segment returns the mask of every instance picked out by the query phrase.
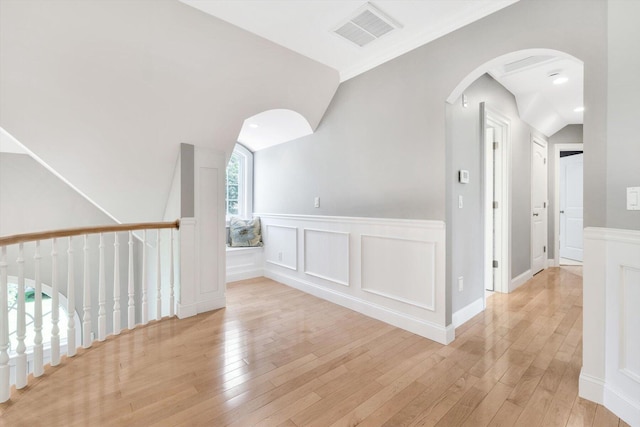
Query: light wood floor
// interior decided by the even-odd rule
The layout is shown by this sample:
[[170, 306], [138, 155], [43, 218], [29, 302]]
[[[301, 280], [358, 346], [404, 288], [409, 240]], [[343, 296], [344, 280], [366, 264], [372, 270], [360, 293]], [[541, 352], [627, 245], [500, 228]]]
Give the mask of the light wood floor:
[[0, 424], [15, 426], [119, 425], [296, 426], [405, 426], [412, 425], [465, 426], [626, 426], [605, 408], [577, 397], [582, 345], [582, 277], [574, 271], [552, 268], [542, 273], [510, 295], [496, 294], [489, 299], [487, 310], [456, 330], [457, 341], [446, 347], [266, 279], [239, 282], [228, 286], [228, 308], [184, 320], [164, 320], [107, 340], [54, 368], [47, 368], [45, 376], [31, 382], [27, 388], [14, 393], [11, 402], [0, 406]]

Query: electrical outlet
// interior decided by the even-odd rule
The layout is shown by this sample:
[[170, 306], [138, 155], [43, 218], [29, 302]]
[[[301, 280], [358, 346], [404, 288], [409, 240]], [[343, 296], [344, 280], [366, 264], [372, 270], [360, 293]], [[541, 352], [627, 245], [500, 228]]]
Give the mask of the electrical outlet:
[[314, 206], [315, 208], [319, 208], [320, 206], [320, 197], [316, 196], [318, 197], [315, 197], [314, 202]]
[[461, 277], [458, 277], [458, 286], [459, 292], [462, 292], [464, 288], [463, 287], [463, 276], [459, 276]]

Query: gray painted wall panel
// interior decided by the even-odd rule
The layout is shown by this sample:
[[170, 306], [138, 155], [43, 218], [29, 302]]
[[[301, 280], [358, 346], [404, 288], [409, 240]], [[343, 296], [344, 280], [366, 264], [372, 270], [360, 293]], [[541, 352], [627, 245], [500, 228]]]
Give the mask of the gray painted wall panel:
[[640, 211], [626, 211], [626, 188], [640, 186], [640, 107], [637, 102], [640, 97], [640, 55], [638, 55], [638, 45], [640, 41], [640, 27], [637, 20], [640, 15], [640, 2], [613, 0], [609, 2], [609, 42], [608, 95], [607, 174], [607, 197], [606, 201], [607, 211], [607, 227], [640, 230]]

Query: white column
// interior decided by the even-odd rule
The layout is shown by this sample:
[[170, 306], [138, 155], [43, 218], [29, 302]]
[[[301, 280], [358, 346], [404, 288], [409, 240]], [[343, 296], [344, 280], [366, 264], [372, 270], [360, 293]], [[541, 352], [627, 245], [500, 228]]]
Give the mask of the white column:
[[59, 299], [58, 276], [57, 240], [54, 238], [52, 241], [52, 250], [51, 254], [52, 258], [52, 275], [51, 279], [52, 293], [52, 312], [51, 349], [51, 366], [57, 366], [60, 362], [60, 351], [59, 318]]
[[68, 259], [67, 292], [67, 312], [68, 316], [67, 327], [67, 354], [70, 358], [76, 354], [76, 336], [74, 315], [75, 313], [75, 302], [74, 267], [72, 238], [71, 235], [68, 239]]
[[114, 235], [114, 271], [113, 294], [114, 301], [113, 312], [113, 334], [116, 335], [120, 334], [121, 330], [121, 318], [120, 295], [120, 264], [119, 243], [118, 234], [117, 231]]
[[91, 337], [92, 324], [91, 317], [91, 288], [90, 277], [88, 235], [84, 234], [83, 262], [83, 325], [82, 329], [83, 333], [83, 348], [87, 348], [91, 347], [92, 338]]
[[25, 300], [24, 277], [24, 257], [23, 243], [19, 243], [19, 255], [17, 260], [18, 268], [18, 284], [17, 307], [17, 340], [18, 342], [16, 350], [16, 369], [15, 373], [16, 389], [24, 388], [27, 384], [27, 360], [25, 352], [26, 348], [25, 343], [26, 328], [25, 323]]
[[104, 242], [103, 233], [100, 233], [99, 242], [99, 266], [98, 289], [99, 300], [98, 319], [98, 341], [104, 341], [106, 337], [106, 299], [105, 292], [106, 294], [105, 283], [105, 265]]
[[9, 342], [8, 319], [8, 297], [7, 274], [6, 247], [2, 245], [0, 255], [0, 403], [5, 402], [10, 399], [10, 369], [8, 364], [9, 360], [8, 352]]
[[40, 241], [35, 241], [34, 268], [35, 290], [34, 313], [34, 330], [35, 334], [34, 339], [34, 365], [33, 369], [34, 377], [39, 377], [44, 373], [43, 352], [42, 319], [42, 286], [40, 272]]
[[129, 231], [128, 252], [128, 329], [135, 329], [135, 302], [134, 298], [135, 294], [134, 281], [133, 250], [133, 235], [132, 231]]
[[196, 266], [196, 235], [195, 230], [196, 222], [195, 218], [181, 218], [180, 223], [180, 278], [177, 309], [177, 316], [182, 319], [198, 314], [196, 299], [197, 288], [196, 279], [197, 275]]

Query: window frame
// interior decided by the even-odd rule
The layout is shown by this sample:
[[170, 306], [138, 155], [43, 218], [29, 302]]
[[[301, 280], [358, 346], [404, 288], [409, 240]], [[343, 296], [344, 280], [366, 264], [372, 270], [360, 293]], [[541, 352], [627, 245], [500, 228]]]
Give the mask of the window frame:
[[225, 172], [225, 212], [227, 225], [232, 216], [237, 216], [241, 218], [248, 219], [252, 216], [253, 212], [253, 153], [237, 142], [231, 156], [229, 156], [229, 162], [234, 154], [239, 157], [238, 185], [238, 214], [230, 214], [228, 211], [228, 181], [227, 177], [228, 163]]

